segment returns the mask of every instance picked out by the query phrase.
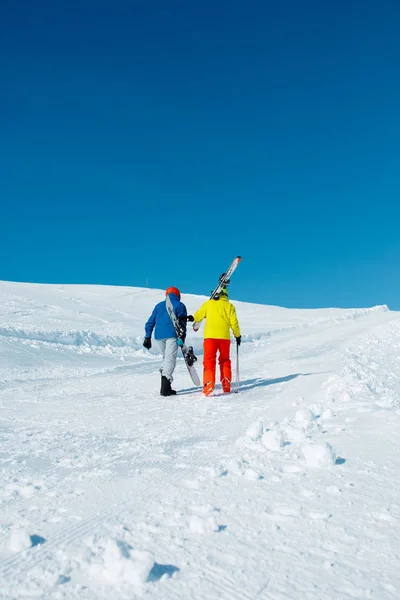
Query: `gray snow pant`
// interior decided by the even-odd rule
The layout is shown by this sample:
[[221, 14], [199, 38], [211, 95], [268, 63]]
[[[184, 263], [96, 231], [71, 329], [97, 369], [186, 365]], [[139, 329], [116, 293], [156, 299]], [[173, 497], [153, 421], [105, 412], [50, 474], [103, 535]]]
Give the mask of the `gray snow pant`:
[[163, 362], [161, 371], [163, 376], [167, 377], [172, 383], [173, 379], [173, 374], [176, 364], [178, 349], [177, 338], [168, 338], [166, 339], [160, 339], [156, 340], [162, 354], [163, 358]]

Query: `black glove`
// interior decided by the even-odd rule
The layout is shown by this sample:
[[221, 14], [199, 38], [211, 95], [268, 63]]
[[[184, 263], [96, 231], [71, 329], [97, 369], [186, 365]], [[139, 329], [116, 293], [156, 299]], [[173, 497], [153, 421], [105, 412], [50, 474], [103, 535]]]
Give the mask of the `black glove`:
[[194, 318], [193, 315], [188, 315], [187, 317], [187, 321], [190, 322], [194, 322]]
[[143, 342], [143, 346], [147, 349], [150, 350], [152, 345], [151, 340], [151, 338], [145, 337]]
[[235, 338], [236, 340], [237, 346], [240, 346], [241, 344], [241, 336], [239, 336]]

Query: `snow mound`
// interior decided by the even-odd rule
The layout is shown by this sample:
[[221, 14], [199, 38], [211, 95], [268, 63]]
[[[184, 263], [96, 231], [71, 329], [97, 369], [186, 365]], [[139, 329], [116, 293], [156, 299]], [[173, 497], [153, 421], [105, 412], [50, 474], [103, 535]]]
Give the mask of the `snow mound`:
[[191, 533], [200, 535], [207, 534], [211, 534], [220, 530], [214, 515], [203, 516], [196, 514], [190, 516], [188, 521], [189, 529]]
[[301, 409], [296, 412], [295, 419], [296, 423], [300, 426], [307, 428], [312, 422], [314, 418], [314, 416], [311, 410], [307, 409]]
[[108, 346], [120, 348], [127, 347], [138, 350], [142, 348], [142, 342], [141, 338], [130, 338], [119, 336], [100, 335], [92, 331], [84, 330], [54, 330], [44, 331], [34, 327], [27, 329], [22, 329], [9, 326], [4, 326], [0, 328], [0, 336], [36, 342], [43, 342], [71, 346], [87, 346], [104, 347]]
[[256, 421], [256, 422], [249, 426], [246, 432], [246, 436], [252, 440], [254, 441], [258, 441], [261, 437], [263, 435], [264, 429], [263, 424], [261, 420]]
[[8, 543], [8, 548], [11, 552], [15, 553], [29, 548], [32, 546], [32, 542], [31, 537], [27, 531], [23, 528], [19, 528], [13, 530], [10, 535]]
[[285, 436], [288, 441], [296, 443], [303, 442], [306, 438], [306, 432], [303, 426], [297, 426], [290, 423], [281, 424], [281, 428]]
[[319, 443], [311, 441], [302, 446], [301, 450], [308, 467], [314, 469], [322, 469], [333, 466], [336, 461], [336, 453], [333, 447], [327, 443]]
[[219, 526], [215, 515], [220, 511], [212, 505], [206, 504], [204, 505], [194, 505], [189, 507], [192, 513], [188, 519], [188, 527], [191, 533], [201, 535], [214, 533], [219, 531]]
[[147, 580], [155, 563], [154, 558], [151, 552], [135, 550], [129, 544], [122, 540], [118, 539], [107, 538], [99, 540], [92, 548], [91, 553], [88, 559], [88, 571], [91, 578], [102, 585], [121, 586], [128, 584], [134, 587], [140, 589]]
[[264, 432], [261, 439], [262, 444], [268, 449], [276, 452], [280, 450], [285, 444], [283, 433], [278, 425], [273, 427], [273, 428]]

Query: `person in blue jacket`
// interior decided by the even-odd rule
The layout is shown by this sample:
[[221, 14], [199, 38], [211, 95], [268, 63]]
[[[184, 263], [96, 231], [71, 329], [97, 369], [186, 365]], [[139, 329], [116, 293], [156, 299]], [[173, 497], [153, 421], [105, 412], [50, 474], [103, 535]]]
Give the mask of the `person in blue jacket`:
[[[178, 348], [178, 339], [173, 325], [166, 308], [166, 301], [164, 300], [156, 305], [150, 317], [145, 325], [145, 337], [142, 345], [149, 350], [152, 345], [151, 338], [153, 330], [155, 328], [154, 337], [161, 350], [163, 357], [163, 362], [161, 372], [161, 386], [160, 395], [165, 396], [175, 395], [176, 391], [170, 388], [176, 363]], [[179, 320], [182, 326], [184, 332], [181, 338], [183, 343], [186, 336], [187, 312], [186, 306], [180, 300], [181, 295], [179, 290], [175, 287], [169, 287], [166, 291], [166, 296], [169, 295], [176, 316]]]

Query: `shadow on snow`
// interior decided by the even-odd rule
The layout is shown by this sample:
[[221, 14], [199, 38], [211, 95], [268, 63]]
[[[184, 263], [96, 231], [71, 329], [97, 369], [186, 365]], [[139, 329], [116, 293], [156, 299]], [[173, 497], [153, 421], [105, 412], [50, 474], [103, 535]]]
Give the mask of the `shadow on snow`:
[[148, 582], [155, 582], [160, 580], [163, 576], [172, 577], [176, 573], [180, 571], [180, 569], [173, 565], [164, 564], [159, 564], [155, 562], [151, 570], [147, 579]]
[[[288, 382], [296, 378], [301, 377], [306, 377], [322, 373], [320, 372], [316, 373], [296, 373], [292, 374], [282, 377], [271, 379], [254, 378], [240, 382], [240, 391], [247, 391], [259, 387], [265, 387], [282, 383]], [[186, 394], [197, 393], [202, 389], [198, 387], [192, 387], [185, 389], [179, 391], [179, 394]], [[233, 387], [232, 392], [234, 389], [235, 383], [232, 383]]]

